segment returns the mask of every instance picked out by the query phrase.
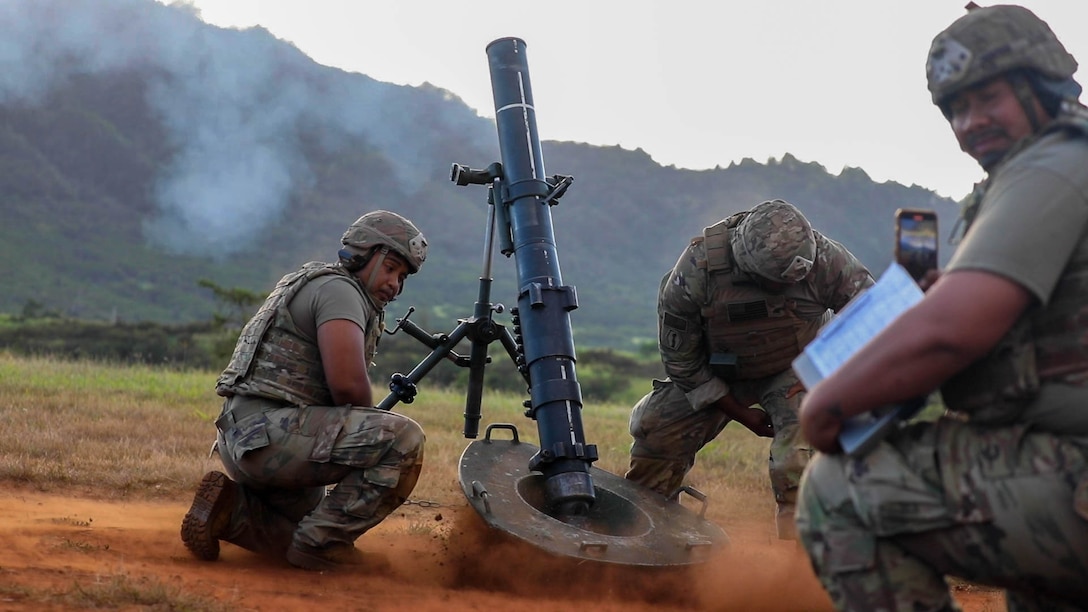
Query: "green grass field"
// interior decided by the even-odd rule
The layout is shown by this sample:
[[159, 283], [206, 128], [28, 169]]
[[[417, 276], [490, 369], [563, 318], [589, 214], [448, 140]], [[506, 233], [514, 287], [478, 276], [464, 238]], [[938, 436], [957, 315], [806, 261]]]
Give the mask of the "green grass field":
[[[187, 499], [204, 471], [218, 467], [218, 459], [208, 457], [221, 400], [214, 392], [215, 371], [181, 371], [143, 366], [121, 366], [98, 362], [19, 357], [0, 352], [0, 479], [44, 490], [78, 490], [94, 496], [141, 499]], [[773, 507], [766, 472], [768, 440], [757, 438], [738, 426], [731, 426], [702, 451], [687, 483], [709, 495], [708, 517], [734, 511], [761, 511], [769, 518]], [[437, 389], [422, 385], [414, 402], [395, 408], [420, 423], [427, 434], [426, 464], [412, 498], [449, 504], [462, 498], [457, 471], [460, 455], [470, 441], [462, 436], [465, 398], [459, 389]], [[625, 472], [631, 439], [628, 432], [629, 404], [588, 403], [582, 408], [586, 442], [597, 445], [600, 457], [595, 467], [617, 474]], [[536, 423], [523, 415], [522, 395], [484, 392], [480, 433], [492, 423], [514, 423], [525, 442], [537, 444]]]

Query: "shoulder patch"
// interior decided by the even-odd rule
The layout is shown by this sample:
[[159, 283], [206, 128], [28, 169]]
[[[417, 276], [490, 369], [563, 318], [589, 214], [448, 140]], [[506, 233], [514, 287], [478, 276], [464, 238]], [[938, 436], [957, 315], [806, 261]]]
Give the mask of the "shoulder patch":
[[681, 317], [666, 312], [663, 316], [663, 327], [670, 329], [674, 329], [682, 332], [687, 331], [688, 321]]
[[681, 334], [672, 328], [666, 328], [662, 334], [660, 341], [661, 346], [670, 350], [678, 350], [681, 348], [682, 340]]

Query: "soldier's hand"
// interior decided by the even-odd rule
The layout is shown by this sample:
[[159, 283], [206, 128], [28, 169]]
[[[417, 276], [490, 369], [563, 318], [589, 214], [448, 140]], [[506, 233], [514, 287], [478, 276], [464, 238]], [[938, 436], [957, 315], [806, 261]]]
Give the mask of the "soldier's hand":
[[806, 390], [803, 383], [800, 381], [796, 381], [787, 391], [785, 397], [789, 399]]
[[730, 393], [717, 400], [713, 406], [721, 410], [731, 419], [736, 421], [757, 435], [763, 437], [774, 437], [774, 428], [769, 414], [761, 409], [751, 407], [742, 403]]
[[934, 285], [941, 276], [941, 271], [938, 269], [928, 269], [922, 278], [918, 280], [918, 283], [923, 292], [928, 291], [928, 289]]
[[821, 452], [833, 454], [842, 452], [842, 448], [838, 441], [838, 437], [842, 430], [843, 418], [841, 409], [837, 406], [818, 407], [804, 402], [801, 409], [800, 418], [802, 436], [815, 449]]
[[762, 409], [754, 408], [747, 408], [734, 418], [752, 432], [761, 437], [773, 437], [775, 432], [770, 415]]

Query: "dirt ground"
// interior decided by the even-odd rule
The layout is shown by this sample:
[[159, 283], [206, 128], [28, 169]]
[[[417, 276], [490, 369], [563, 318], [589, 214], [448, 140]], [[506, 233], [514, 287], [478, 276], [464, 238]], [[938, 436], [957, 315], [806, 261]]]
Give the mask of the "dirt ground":
[[[305, 572], [224, 543], [219, 562], [200, 562], [189, 555], [177, 535], [188, 502], [134, 502], [102, 500], [93, 496], [8, 488], [0, 500], [0, 611], [69, 610], [74, 605], [42, 594], [87, 592], [122, 577], [129, 585], [159, 585], [172, 593], [203, 598], [196, 608], [289, 612], [311, 610], [382, 610], [445, 611], [538, 609], [576, 606], [603, 612], [669, 610], [816, 611], [832, 609], [801, 552], [794, 544], [773, 539], [773, 528], [763, 520], [729, 526], [730, 550], [684, 572], [593, 566], [550, 559], [525, 545], [496, 537], [467, 504], [430, 507], [408, 504], [356, 543], [372, 564], [333, 573]], [[1006, 609], [998, 591], [961, 585], [954, 593], [966, 612], [1000, 612]], [[181, 609], [175, 605], [113, 605], [126, 610]]]

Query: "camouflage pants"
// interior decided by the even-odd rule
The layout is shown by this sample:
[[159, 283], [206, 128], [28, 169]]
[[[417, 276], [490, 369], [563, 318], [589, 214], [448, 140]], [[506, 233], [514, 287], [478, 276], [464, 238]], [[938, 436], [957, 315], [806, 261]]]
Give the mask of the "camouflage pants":
[[[236, 396], [226, 401], [223, 415], [217, 420], [219, 453], [225, 470], [241, 489], [226, 540], [255, 552], [281, 556], [291, 543], [321, 547], [337, 543], [352, 543], [403, 503], [414, 488], [422, 466], [425, 435], [418, 424], [401, 414], [364, 407], [282, 407], [261, 399]], [[328, 484], [336, 487], [326, 494]]]
[[[731, 420], [721, 411], [713, 408], [695, 411], [684, 394], [673, 382], [653, 380], [654, 389], [636, 404], [630, 418], [630, 433], [634, 439], [631, 449], [630, 468], [624, 477], [671, 498], [681, 489], [685, 475], [693, 468], [697, 452], [717, 436]], [[785, 394], [798, 380], [790, 369], [778, 375], [756, 380], [731, 383], [733, 395], [757, 403], [770, 415], [775, 431], [770, 447], [768, 463], [771, 488], [778, 506], [776, 521], [779, 538], [795, 539], [793, 517], [799, 483], [805, 466], [812, 452], [799, 436], [798, 410], [803, 393], [787, 399]]]
[[1025, 426], [985, 429], [947, 418], [934, 423], [914, 424], [897, 433], [863, 458], [854, 460], [838, 455], [817, 455], [809, 464], [802, 483], [797, 518], [798, 531], [818, 576], [839, 610], [957, 610], [944, 579], [945, 575], [1005, 588], [1010, 612], [1033, 610], [1078, 610], [1088, 601], [1088, 441], [1029, 431]]

